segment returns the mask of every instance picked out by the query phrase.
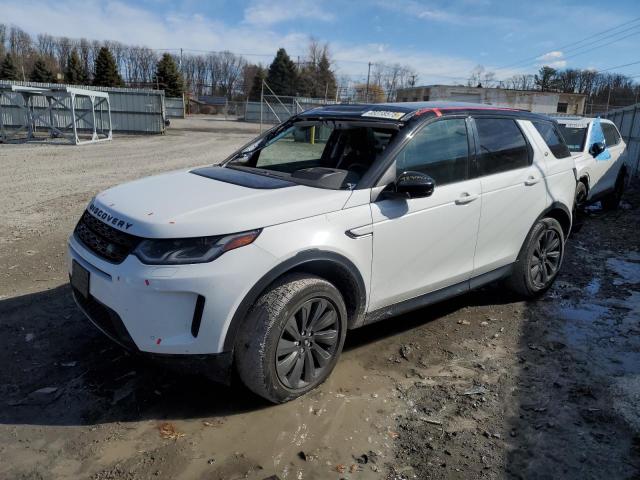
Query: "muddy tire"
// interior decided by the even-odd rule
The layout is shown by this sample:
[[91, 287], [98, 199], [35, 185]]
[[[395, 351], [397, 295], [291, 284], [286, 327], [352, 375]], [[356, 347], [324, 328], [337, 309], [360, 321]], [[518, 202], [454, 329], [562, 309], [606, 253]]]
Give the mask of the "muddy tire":
[[617, 177], [614, 188], [614, 191], [606, 196], [602, 200], [602, 205], [605, 210], [613, 210], [617, 209], [621, 201], [624, 191], [626, 183], [626, 169], [621, 169]]
[[582, 181], [578, 181], [576, 188], [573, 212], [573, 219], [572, 232], [579, 232], [584, 224], [585, 210], [587, 202], [588, 192], [586, 184]]
[[508, 286], [517, 293], [526, 298], [535, 298], [547, 291], [553, 283], [560, 269], [564, 255], [564, 236], [562, 228], [558, 221], [552, 218], [543, 218], [534, 225], [527, 237], [513, 268], [512, 273], [507, 282]]
[[242, 382], [253, 392], [274, 403], [283, 403], [305, 394], [325, 381], [337, 362], [344, 343], [347, 325], [347, 315], [344, 301], [339, 291], [329, 282], [319, 277], [306, 274], [291, 274], [282, 278], [263, 293], [253, 306], [241, 331], [235, 350], [235, 359], [237, 371]]

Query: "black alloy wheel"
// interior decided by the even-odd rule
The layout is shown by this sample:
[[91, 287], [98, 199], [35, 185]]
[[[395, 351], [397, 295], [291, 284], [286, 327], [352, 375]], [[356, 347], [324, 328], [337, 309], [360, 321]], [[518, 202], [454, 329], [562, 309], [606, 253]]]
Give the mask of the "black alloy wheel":
[[335, 306], [326, 298], [314, 297], [302, 304], [294, 314], [289, 317], [281, 333], [276, 349], [275, 359], [278, 378], [286, 387], [294, 390], [304, 388], [322, 376], [325, 369], [338, 352], [341, 326]]
[[537, 244], [533, 250], [529, 263], [529, 271], [531, 283], [538, 289], [546, 288], [550, 282], [554, 279], [559, 269], [562, 253], [562, 240], [558, 232], [553, 229], [547, 229], [542, 231], [537, 240]]

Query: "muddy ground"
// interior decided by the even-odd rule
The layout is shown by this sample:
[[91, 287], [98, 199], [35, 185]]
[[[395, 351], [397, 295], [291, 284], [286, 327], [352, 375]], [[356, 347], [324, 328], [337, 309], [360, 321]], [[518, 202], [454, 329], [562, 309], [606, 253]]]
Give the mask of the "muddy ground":
[[67, 288], [64, 261], [65, 239], [90, 197], [107, 186], [151, 173], [218, 160], [252, 134], [241, 124], [192, 119], [176, 123], [166, 137], [120, 137], [112, 143], [86, 147], [0, 146], [0, 215], [3, 227], [0, 238], [0, 479], [88, 478], [93, 479], [237, 479], [280, 479], [475, 478], [640, 478], [640, 190], [636, 184], [617, 213], [592, 209], [582, 230], [571, 237], [562, 274], [549, 293], [539, 302], [523, 303], [498, 285], [351, 333], [340, 362], [328, 382], [309, 395], [285, 405], [271, 406], [240, 388], [214, 385], [201, 377], [175, 374], [126, 354], [95, 331], [75, 308]]

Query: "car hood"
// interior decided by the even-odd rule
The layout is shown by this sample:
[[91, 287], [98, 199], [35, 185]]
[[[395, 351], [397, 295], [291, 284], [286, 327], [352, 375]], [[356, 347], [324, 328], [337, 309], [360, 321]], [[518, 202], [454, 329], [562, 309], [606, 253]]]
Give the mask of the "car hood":
[[114, 227], [131, 234], [148, 238], [175, 238], [220, 235], [255, 229], [341, 210], [352, 193], [347, 190], [329, 190], [287, 183], [283, 188], [252, 188], [201, 176], [188, 171], [180, 171], [149, 177], [114, 187], [102, 192], [93, 199], [88, 208], [91, 214]]

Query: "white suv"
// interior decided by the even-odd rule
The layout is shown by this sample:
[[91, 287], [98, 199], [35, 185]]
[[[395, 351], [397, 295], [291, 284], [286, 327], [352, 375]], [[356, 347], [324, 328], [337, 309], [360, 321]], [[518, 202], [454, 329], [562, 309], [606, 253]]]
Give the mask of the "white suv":
[[168, 359], [195, 359], [217, 380], [227, 380], [232, 366], [249, 389], [274, 402], [284, 402], [305, 393], [325, 380], [338, 360], [347, 331], [439, 301], [505, 277], [515, 291], [529, 298], [543, 293], [554, 281], [562, 262], [565, 241], [570, 230], [576, 181], [574, 163], [554, 121], [536, 114], [469, 104], [423, 103], [327, 106], [304, 112], [267, 132], [219, 165], [159, 175], [118, 186], [97, 195], [90, 203], [69, 240], [69, 269], [75, 300], [91, 321], [109, 337], [130, 349]]
[[603, 207], [607, 209], [615, 209], [619, 205], [628, 177], [628, 169], [625, 163], [627, 156], [626, 146], [615, 124], [609, 120], [597, 118], [569, 117], [557, 117], [560, 129], [575, 160], [579, 182], [576, 191], [576, 205], [579, 210], [590, 203], [601, 200]]

